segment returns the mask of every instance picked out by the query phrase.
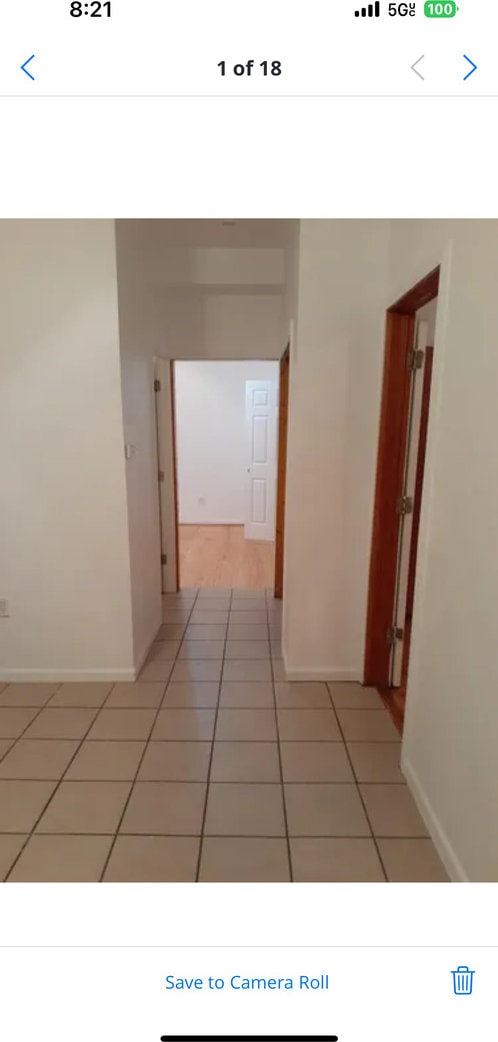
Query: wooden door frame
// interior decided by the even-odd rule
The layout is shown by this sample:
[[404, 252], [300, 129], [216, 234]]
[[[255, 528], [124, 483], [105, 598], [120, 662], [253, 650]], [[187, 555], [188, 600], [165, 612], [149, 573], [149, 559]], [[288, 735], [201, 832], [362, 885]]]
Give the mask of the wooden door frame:
[[274, 597], [278, 599], [283, 599], [284, 559], [285, 517], [287, 454], [288, 417], [290, 362], [290, 342], [280, 360], [279, 398], [278, 413], [278, 453], [277, 476], [276, 505], [275, 558]]
[[176, 403], [175, 381], [176, 377], [175, 372], [175, 361], [170, 359], [170, 381], [171, 403], [171, 420], [172, 442], [173, 472], [173, 488], [175, 523], [175, 558], [176, 580], [176, 587], [177, 593], [180, 589], [180, 559], [179, 534], [178, 482], [177, 447], [177, 426]]
[[428, 344], [426, 350], [423, 377], [422, 399], [420, 421], [420, 436], [418, 448], [416, 470], [412, 527], [412, 532], [407, 590], [407, 604], [410, 617], [413, 608], [417, 553], [425, 462], [429, 411], [433, 361], [433, 344]]
[[[282, 374], [286, 365], [286, 371], [283, 382], [288, 401], [290, 355], [290, 341], [280, 360], [279, 402], [278, 411], [278, 455], [275, 554], [275, 597], [282, 598], [283, 592], [277, 593], [277, 567], [280, 568], [279, 575], [279, 589], [283, 591], [283, 545], [285, 512], [283, 506], [279, 514], [279, 495], [281, 491], [285, 502], [286, 472], [287, 440], [287, 414], [283, 420], [282, 397], [281, 393], [282, 385]], [[180, 591], [180, 551], [179, 528], [178, 483], [177, 438], [177, 426], [175, 380], [175, 368], [176, 360], [170, 360], [170, 401], [173, 463], [173, 488], [175, 523], [175, 549], [176, 589]], [[209, 361], [254, 361], [254, 359], [233, 359], [209, 359]], [[185, 359], [181, 361], [198, 361], [198, 359]], [[280, 540], [278, 540], [277, 532], [280, 528]], [[277, 555], [277, 542], [280, 550]]]
[[370, 564], [364, 671], [364, 683], [384, 689], [389, 686], [389, 666], [391, 650], [387, 640], [387, 632], [393, 621], [400, 517], [396, 512], [396, 501], [402, 490], [408, 422], [410, 381], [409, 353], [413, 350], [416, 312], [438, 296], [440, 270], [438, 266], [387, 309], [383, 377]]
[[[173, 361], [157, 355], [154, 360], [154, 377], [155, 409], [158, 480], [158, 503], [161, 550], [160, 564], [162, 592], [174, 592], [179, 590], [178, 498], [176, 443], [176, 416], [174, 386], [175, 374]], [[164, 574], [163, 554], [166, 554], [168, 560], [166, 580]]]
[[[417, 457], [413, 510], [412, 528], [406, 601], [406, 625], [410, 635], [413, 609], [418, 545], [425, 460], [431, 386], [433, 359], [433, 345], [427, 344], [425, 353], [420, 424], [420, 434]], [[401, 676], [402, 676], [402, 688], [406, 688], [406, 680], [408, 671], [410, 644], [410, 639], [404, 639]]]

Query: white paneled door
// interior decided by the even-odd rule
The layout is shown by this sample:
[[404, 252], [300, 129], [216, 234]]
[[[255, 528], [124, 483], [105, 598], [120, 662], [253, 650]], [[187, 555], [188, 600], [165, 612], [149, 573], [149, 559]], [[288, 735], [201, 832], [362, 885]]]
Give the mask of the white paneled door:
[[244, 534], [246, 539], [265, 540], [275, 540], [275, 532], [277, 413], [277, 385], [275, 381], [262, 380], [258, 381], [246, 381], [246, 431], [247, 463]]

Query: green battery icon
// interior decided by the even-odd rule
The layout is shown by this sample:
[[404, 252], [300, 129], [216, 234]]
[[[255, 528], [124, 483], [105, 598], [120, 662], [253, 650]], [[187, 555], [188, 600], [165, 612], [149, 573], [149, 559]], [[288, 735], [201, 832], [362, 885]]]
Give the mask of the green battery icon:
[[432, 0], [427, 0], [424, 5], [424, 12], [426, 17], [433, 18], [450, 18], [454, 17], [459, 9], [455, 0]]

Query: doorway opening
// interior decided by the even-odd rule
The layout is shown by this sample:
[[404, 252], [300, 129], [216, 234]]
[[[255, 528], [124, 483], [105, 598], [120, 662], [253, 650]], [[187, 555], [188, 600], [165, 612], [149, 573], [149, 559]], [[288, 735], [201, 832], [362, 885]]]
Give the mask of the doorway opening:
[[418, 538], [423, 486], [439, 276], [438, 267], [387, 310], [384, 367], [370, 568], [364, 677], [365, 683], [377, 687], [383, 696], [399, 729], [403, 727], [410, 652], [410, 642], [416, 578]]
[[[288, 382], [284, 377], [285, 423], [282, 419], [279, 403], [280, 374], [278, 361], [177, 361], [169, 363], [157, 359], [156, 389], [163, 593], [192, 588], [274, 590], [276, 575], [283, 567], [284, 493], [287, 416]], [[169, 367], [168, 387], [164, 386], [164, 366]]]

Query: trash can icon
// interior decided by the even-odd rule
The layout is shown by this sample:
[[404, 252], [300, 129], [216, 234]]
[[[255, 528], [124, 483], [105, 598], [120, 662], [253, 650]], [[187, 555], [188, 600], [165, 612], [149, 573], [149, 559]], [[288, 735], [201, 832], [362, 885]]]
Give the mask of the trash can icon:
[[455, 995], [471, 995], [473, 988], [473, 979], [475, 971], [470, 970], [467, 966], [459, 966], [456, 970], [452, 971], [453, 981], [453, 989]]

